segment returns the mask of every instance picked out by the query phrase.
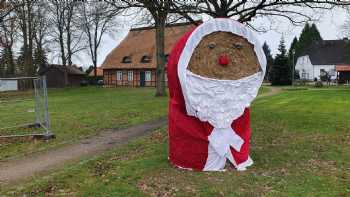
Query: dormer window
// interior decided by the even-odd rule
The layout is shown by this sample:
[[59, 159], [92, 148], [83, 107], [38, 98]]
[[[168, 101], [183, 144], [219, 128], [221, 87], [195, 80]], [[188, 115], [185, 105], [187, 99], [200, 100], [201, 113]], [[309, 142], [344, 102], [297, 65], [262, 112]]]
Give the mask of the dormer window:
[[143, 63], [147, 63], [151, 62], [151, 57], [146, 55], [145, 55], [141, 58], [141, 62]]
[[123, 56], [122, 63], [131, 63], [132, 61], [131, 62], [131, 57], [129, 56], [125, 56], [124, 58]]

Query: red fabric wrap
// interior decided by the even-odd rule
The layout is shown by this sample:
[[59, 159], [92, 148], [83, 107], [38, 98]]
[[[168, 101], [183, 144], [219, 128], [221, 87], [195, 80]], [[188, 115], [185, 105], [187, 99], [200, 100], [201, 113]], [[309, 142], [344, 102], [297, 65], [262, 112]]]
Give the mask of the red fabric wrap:
[[[201, 171], [204, 167], [208, 156], [208, 147], [209, 143], [208, 138], [214, 128], [207, 122], [201, 122], [197, 117], [188, 116], [186, 112], [185, 103], [178, 76], [177, 65], [183, 49], [189, 37], [194, 30], [194, 28], [186, 33], [177, 43], [174, 47], [169, 57], [167, 68], [168, 84], [170, 96], [169, 103], [169, 126], [168, 130], [169, 134], [169, 158], [171, 163], [176, 166], [184, 168], [188, 168]], [[244, 162], [248, 159], [249, 151], [250, 129], [250, 110], [247, 108], [242, 116], [234, 121], [232, 127], [236, 132], [244, 141], [240, 153], [231, 148], [232, 153], [237, 165]]]

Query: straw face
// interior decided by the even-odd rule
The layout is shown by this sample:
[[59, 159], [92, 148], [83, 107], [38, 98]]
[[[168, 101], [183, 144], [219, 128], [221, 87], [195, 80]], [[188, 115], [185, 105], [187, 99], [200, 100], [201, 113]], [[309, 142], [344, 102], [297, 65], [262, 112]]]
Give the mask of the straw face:
[[261, 69], [252, 44], [248, 42], [245, 38], [226, 32], [214, 32], [204, 37], [197, 46], [191, 58], [187, 69], [194, 73], [204, 77], [218, 79], [231, 80], [235, 80], [252, 75], [260, 71]]

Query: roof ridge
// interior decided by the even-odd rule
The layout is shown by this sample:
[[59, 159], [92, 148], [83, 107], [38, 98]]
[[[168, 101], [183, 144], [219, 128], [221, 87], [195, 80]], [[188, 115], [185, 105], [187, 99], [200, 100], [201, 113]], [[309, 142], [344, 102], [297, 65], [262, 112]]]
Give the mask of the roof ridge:
[[313, 41], [311, 45], [301, 54], [300, 53], [301, 56], [306, 55], [310, 56], [310, 60], [313, 65], [324, 65], [345, 64], [349, 64], [350, 62], [350, 56], [348, 51], [350, 51], [350, 41], [348, 40], [343, 39], [339, 39], [337, 40], [331, 40]]
[[[126, 69], [156, 69], [156, 50], [155, 43], [156, 43], [154, 30], [151, 29], [155, 27], [148, 27], [146, 28], [141, 28], [141, 29], [147, 29], [144, 31], [136, 31], [140, 29], [139, 27], [135, 30], [129, 32], [126, 36], [106, 57], [101, 66], [104, 69]], [[195, 27], [195, 25], [191, 23], [178, 23], [170, 25], [173, 28], [166, 28], [164, 36], [164, 50], [166, 54], [171, 52], [172, 48], [179, 39], [187, 32]], [[129, 63], [121, 63], [123, 58], [128, 55], [132, 55], [133, 62]], [[151, 61], [147, 63], [141, 62], [142, 58], [145, 54], [151, 56]]]
[[[192, 22], [184, 22], [171, 24], [167, 24], [166, 27], [166, 28], [171, 27], [182, 26], [191, 25], [195, 25], [195, 23], [203, 23], [202, 22], [204, 21], [200, 20], [193, 21], [196, 22], [194, 23]], [[156, 27], [153, 25], [151, 26], [139, 27], [130, 29], [130, 31], [140, 31], [153, 29]]]

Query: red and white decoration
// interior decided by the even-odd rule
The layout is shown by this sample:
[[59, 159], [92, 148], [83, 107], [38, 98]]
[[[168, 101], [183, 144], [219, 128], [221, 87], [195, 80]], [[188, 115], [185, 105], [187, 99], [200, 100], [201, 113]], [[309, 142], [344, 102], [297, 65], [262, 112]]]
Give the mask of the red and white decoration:
[[[170, 95], [169, 108], [169, 158], [172, 164], [181, 168], [209, 171], [217, 171], [222, 170], [225, 166], [227, 159], [239, 170], [243, 170], [254, 163], [249, 156], [250, 125], [250, 112], [249, 108], [250, 104], [256, 96], [261, 85], [264, 77], [266, 65], [266, 59], [261, 46], [253, 34], [253, 32], [243, 25], [233, 20], [221, 18], [211, 20], [202, 24], [184, 35], [178, 42], [170, 54], [167, 68], [168, 72], [168, 83]], [[222, 80], [203, 77], [193, 73], [186, 68], [196, 47], [205, 36], [218, 31], [225, 32], [229, 32], [246, 38], [254, 47], [262, 71], [241, 79], [235, 80]]]

